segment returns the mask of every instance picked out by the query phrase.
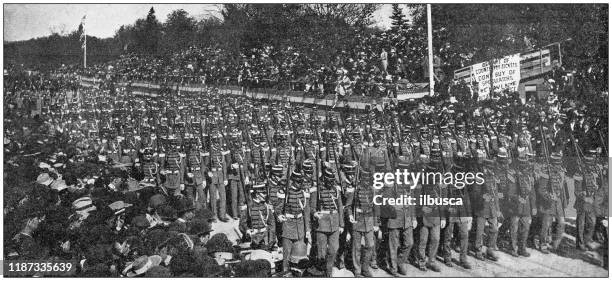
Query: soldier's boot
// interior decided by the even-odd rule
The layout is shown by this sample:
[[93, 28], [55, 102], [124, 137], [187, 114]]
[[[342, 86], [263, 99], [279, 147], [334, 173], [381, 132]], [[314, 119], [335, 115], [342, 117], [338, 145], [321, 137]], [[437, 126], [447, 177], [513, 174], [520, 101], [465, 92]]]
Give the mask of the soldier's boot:
[[418, 266], [421, 271], [427, 271], [427, 268], [425, 260], [421, 259], [418, 262]]
[[406, 263], [400, 263], [398, 267], [398, 270], [399, 274], [404, 275], [404, 276], [408, 275], [408, 266], [410, 266]]
[[519, 257], [518, 248], [516, 245], [516, 244], [513, 240], [511, 252], [509, 253], [514, 257]]
[[486, 254], [486, 258], [493, 261], [497, 261], [498, 260], [498, 256], [497, 255], [493, 249], [487, 249]]
[[373, 275], [371, 270], [368, 266], [367, 268], [363, 268], [362, 271], [362, 275], [365, 277], [373, 277]]
[[558, 238], [554, 240], [551, 247], [551, 250], [555, 252], [559, 252], [560, 248], [561, 239], [558, 239]]
[[485, 259], [485, 254], [484, 247], [481, 247], [475, 254], [475, 258], [479, 260], [484, 261]]
[[462, 267], [466, 269], [470, 269], [472, 268], [471, 264], [467, 261], [467, 257], [463, 258], [461, 258], [459, 264]]
[[444, 255], [444, 264], [449, 267], [453, 267], [452, 257], [450, 255], [446, 255], [445, 257]]
[[514, 250], [511, 250], [510, 254], [514, 257], [519, 257], [519, 254], [517, 250], [516, 249], [512, 249]]
[[524, 257], [530, 257], [530, 255], [527, 251], [526, 247], [524, 246], [522, 246], [519, 250], [518, 254]]
[[427, 268], [428, 268], [435, 272], [440, 272], [441, 270], [440, 268], [435, 261], [431, 260], [427, 263]]
[[394, 277], [400, 277], [400, 274], [399, 274], [397, 269], [392, 268], [390, 269], [389, 270], [389, 274], [390, 274]]
[[550, 250], [548, 248], [548, 244], [544, 243], [545, 244], [541, 244], [540, 247], [540, 251], [544, 254], [549, 254], [550, 252]]
[[314, 276], [320, 277], [326, 275], [325, 266], [325, 260], [323, 259], [317, 259], [313, 262], [313, 266], [311, 266], [308, 270], [309, 273]]
[[345, 266], [344, 256], [343, 258], [344, 254], [344, 252], [338, 260], [337, 263], [337, 268], [339, 269], [343, 269], [347, 266]]

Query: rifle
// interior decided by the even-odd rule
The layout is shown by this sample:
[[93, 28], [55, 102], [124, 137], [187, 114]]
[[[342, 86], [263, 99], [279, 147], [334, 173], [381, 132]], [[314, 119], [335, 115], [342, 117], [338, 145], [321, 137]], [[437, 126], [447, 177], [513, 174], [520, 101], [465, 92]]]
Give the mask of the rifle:
[[[540, 123], [539, 127], [542, 139], [544, 152], [547, 165], [548, 174], [549, 176], [551, 175], [551, 171], [549, 159], [549, 155], [547, 146], [545, 136], [543, 132], [543, 125], [544, 124]], [[549, 178], [547, 185], [548, 189], [551, 194], [554, 194], [551, 183]], [[562, 202], [562, 207], [565, 217], [565, 205], [564, 207]]]

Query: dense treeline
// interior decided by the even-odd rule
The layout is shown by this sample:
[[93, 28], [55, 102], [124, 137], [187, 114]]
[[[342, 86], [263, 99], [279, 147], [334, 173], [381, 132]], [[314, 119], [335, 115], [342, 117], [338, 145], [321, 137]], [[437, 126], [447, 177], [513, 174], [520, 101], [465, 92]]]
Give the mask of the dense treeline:
[[[191, 46], [208, 47], [217, 47], [238, 60], [241, 55], [249, 55], [249, 50], [270, 46], [279, 49], [290, 46], [301, 53], [320, 61], [333, 61], [339, 53], [352, 49], [359, 37], [386, 32], [385, 41], [372, 48], [371, 53], [380, 53], [381, 49], [400, 45], [407, 58], [403, 63], [407, 66], [408, 81], [424, 81], [423, 71], [426, 52], [426, 14], [424, 5], [393, 5], [392, 26], [388, 31], [372, 28], [373, 14], [381, 5], [371, 4], [225, 4], [221, 9], [221, 18], [212, 17], [197, 19], [183, 10], [175, 10], [164, 19], [158, 19], [153, 8], [133, 24], [121, 26], [112, 38], [102, 39], [88, 36], [88, 64], [114, 59], [125, 53], [168, 57]], [[566, 69], [575, 71], [581, 75], [589, 76], [599, 90], [607, 88], [608, 54], [608, 5], [583, 4], [579, 5], [556, 4], [502, 5], [497, 4], [475, 5], [433, 5], [432, 14], [433, 18], [435, 54], [441, 58], [441, 67], [446, 77], [451, 76], [453, 70], [466, 65], [500, 57], [509, 54], [538, 48], [554, 42], [570, 39], [563, 44], [563, 63]], [[79, 31], [66, 35], [57, 35], [18, 42], [5, 43], [5, 62], [35, 66], [70, 64], [82, 64], [82, 53], [79, 40]], [[408, 18], [403, 15], [402, 9], [407, 9]]]

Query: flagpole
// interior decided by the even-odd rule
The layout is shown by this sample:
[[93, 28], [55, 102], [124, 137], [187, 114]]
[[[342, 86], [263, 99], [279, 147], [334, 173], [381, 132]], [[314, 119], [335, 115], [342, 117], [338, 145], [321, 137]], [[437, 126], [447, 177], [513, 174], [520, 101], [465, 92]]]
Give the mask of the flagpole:
[[86, 60], [87, 56], [87, 36], [85, 33], [84, 40], [84, 44], [83, 48], [84, 52], [83, 58], [84, 68], [88, 67], [87, 66], [87, 58]]
[[430, 96], [434, 96], [434, 88], [435, 84], [434, 79], [434, 75], [433, 68], [434, 70], [433, 61], [433, 54], [432, 29], [431, 8], [431, 4], [427, 4], [427, 13], [428, 35], [428, 60], [429, 82], [429, 92]]

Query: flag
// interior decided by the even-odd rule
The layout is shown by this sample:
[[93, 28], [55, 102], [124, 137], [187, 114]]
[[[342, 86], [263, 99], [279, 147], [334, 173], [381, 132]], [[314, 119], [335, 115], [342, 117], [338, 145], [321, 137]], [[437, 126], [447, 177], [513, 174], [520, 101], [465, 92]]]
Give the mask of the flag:
[[84, 49], [86, 45], [86, 34], [85, 25], [86, 15], [84, 15], [81, 21], [79, 28], [81, 31], [80, 38], [81, 43], [82, 41], [82, 48]]

